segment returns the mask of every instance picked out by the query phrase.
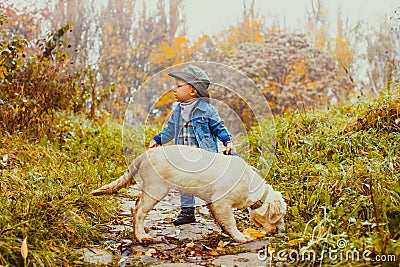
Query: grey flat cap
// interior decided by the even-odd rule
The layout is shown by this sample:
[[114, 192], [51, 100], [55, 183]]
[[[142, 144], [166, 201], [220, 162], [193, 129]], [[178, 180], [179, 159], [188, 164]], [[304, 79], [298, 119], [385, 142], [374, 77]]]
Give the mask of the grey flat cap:
[[210, 97], [209, 95], [208, 88], [210, 84], [210, 79], [205, 72], [201, 69], [193, 65], [187, 65], [182, 71], [176, 72], [172, 72], [168, 73], [169, 76], [180, 79], [186, 82], [191, 85], [197, 90], [200, 97], [208, 98]]

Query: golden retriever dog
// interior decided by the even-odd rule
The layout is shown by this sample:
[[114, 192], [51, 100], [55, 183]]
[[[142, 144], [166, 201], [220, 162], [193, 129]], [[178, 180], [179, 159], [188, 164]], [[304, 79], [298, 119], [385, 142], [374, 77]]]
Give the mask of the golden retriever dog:
[[286, 204], [280, 192], [274, 191], [257, 173], [254, 168], [248, 165], [241, 157], [224, 155], [220, 153], [214, 153], [202, 149], [180, 145], [172, 145], [149, 149], [138, 157], [129, 167], [127, 171], [118, 179], [90, 193], [95, 196], [114, 193], [120, 189], [136, 183], [140, 186], [142, 193], [133, 212], [133, 226], [135, 238], [140, 242], [150, 238], [146, 233], [144, 227], [144, 219], [157, 203], [163, 199], [172, 188], [182, 193], [196, 196], [206, 201], [208, 208], [221, 228], [237, 242], [243, 242], [250, 241], [252, 237], [243, 235], [237, 228], [232, 208], [240, 209], [249, 208], [251, 217], [256, 224], [263, 226], [266, 232], [278, 229], [283, 231], [285, 229], [284, 218], [286, 211]]

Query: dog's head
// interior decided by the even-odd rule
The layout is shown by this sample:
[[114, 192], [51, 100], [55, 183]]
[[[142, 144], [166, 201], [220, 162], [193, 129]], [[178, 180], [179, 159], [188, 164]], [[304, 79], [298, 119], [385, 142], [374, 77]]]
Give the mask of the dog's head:
[[262, 199], [264, 202], [261, 207], [250, 211], [250, 215], [255, 223], [263, 226], [266, 232], [270, 232], [276, 229], [278, 229], [284, 232], [285, 228], [284, 217], [286, 213], [286, 204], [280, 192], [274, 191], [270, 185], [267, 185], [267, 188]]

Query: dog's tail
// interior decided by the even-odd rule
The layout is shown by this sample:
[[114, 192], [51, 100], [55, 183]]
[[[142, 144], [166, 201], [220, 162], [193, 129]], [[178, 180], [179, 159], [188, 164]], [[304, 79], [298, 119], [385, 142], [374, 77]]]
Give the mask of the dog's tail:
[[136, 159], [134, 163], [131, 164], [126, 172], [118, 179], [110, 183], [90, 192], [91, 195], [96, 196], [107, 194], [108, 195], [112, 194], [118, 191], [123, 188], [127, 187], [131, 184], [135, 184], [134, 176], [138, 173], [138, 168], [141, 162], [142, 156]]

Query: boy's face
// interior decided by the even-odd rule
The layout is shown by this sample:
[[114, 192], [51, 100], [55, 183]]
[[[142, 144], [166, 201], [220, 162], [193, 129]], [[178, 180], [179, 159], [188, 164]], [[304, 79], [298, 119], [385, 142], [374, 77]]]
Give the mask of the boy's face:
[[196, 89], [186, 82], [180, 79], [175, 79], [176, 81], [176, 86], [173, 91], [174, 91], [174, 94], [176, 101], [181, 102], [183, 102], [194, 99], [198, 97], [199, 97]]

